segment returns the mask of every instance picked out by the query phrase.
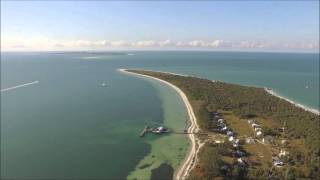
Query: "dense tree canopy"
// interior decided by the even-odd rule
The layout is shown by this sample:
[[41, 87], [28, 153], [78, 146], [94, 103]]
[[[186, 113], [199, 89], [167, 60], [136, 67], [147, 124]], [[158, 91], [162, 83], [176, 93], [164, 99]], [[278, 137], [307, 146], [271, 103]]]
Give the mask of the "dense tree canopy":
[[[135, 72], [148, 75], [162, 79], [175, 85], [185, 92], [189, 99], [193, 107], [197, 106], [196, 110], [195, 112], [198, 118], [199, 124], [203, 130], [208, 130], [210, 127], [207, 115], [208, 111], [225, 110], [231, 111], [236, 115], [243, 118], [260, 117], [271, 120], [280, 124], [286, 123], [288, 135], [293, 138], [303, 138], [305, 141], [305, 145], [308, 152], [302, 158], [306, 160], [309, 160], [308, 165], [310, 172], [308, 177], [314, 177], [314, 174], [319, 174], [320, 138], [319, 130], [320, 122], [319, 115], [317, 115], [299, 108], [284, 100], [269, 94], [262, 88], [244, 86], [220, 82], [213, 82], [209, 80], [193, 77], [181, 76], [172, 74], [156, 72], [130, 70]], [[295, 169], [291, 169], [286, 172], [288, 177], [291, 177], [294, 173], [296, 176], [299, 172]], [[275, 135], [278, 133], [272, 129], [265, 131], [271, 135]], [[296, 155], [296, 162], [301, 161], [302, 156]], [[236, 169], [233, 173], [239, 173]]]

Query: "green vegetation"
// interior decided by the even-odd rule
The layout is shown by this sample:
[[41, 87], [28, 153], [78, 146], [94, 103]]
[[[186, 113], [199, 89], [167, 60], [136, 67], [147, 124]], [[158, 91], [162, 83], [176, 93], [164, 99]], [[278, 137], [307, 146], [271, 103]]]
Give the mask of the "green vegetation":
[[196, 180], [200, 179], [204, 180], [209, 179], [207, 180], [212, 179], [216, 177], [219, 177], [221, 173], [220, 168], [221, 166], [225, 165], [225, 164], [220, 155], [220, 154], [224, 152], [226, 144], [221, 144], [223, 145], [212, 146], [214, 145], [205, 145], [201, 150], [199, 158], [199, 162], [191, 174], [189, 178], [191, 180]]
[[[286, 126], [286, 138], [288, 141], [288, 149], [290, 154], [287, 158], [287, 162], [286, 166], [279, 168], [273, 166], [270, 157], [272, 153], [273, 146], [245, 145], [242, 147], [252, 157], [248, 157], [249, 162], [249, 168], [238, 167], [235, 163], [228, 159], [228, 155], [223, 155], [222, 150], [227, 151], [232, 148], [227, 142], [219, 146], [211, 144], [206, 145], [202, 150], [199, 156], [200, 161], [190, 175], [189, 179], [223, 179], [236, 178], [255, 179], [258, 177], [262, 179], [283, 179], [306, 178], [315, 179], [319, 178], [320, 171], [319, 167], [320, 161], [319, 127], [320, 123], [319, 116], [304, 110], [293, 105], [286, 101], [268, 94], [263, 88], [249, 87], [221, 82], [213, 82], [209, 80], [193, 77], [187, 77], [164, 73], [139, 70], [129, 70], [132, 72], [148, 75], [162, 79], [175, 85], [184, 91], [193, 107], [202, 131], [207, 132], [212, 131], [213, 126], [209, 119], [209, 113], [215, 111], [222, 112], [229, 125], [239, 135], [248, 135], [255, 132], [248, 131], [249, 126], [245, 126], [245, 120], [253, 118], [257, 120], [264, 128], [264, 134], [274, 137], [280, 137], [282, 133], [280, 129], [285, 122]], [[263, 154], [267, 157], [261, 160], [258, 160], [261, 155], [262, 150], [267, 151]], [[225, 165], [229, 168], [224, 173], [221, 167]]]

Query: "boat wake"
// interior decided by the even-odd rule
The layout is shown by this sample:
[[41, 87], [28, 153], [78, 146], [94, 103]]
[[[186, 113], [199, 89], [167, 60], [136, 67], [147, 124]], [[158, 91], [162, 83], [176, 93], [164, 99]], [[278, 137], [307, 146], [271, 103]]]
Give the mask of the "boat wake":
[[35, 84], [39, 83], [39, 81], [34, 81], [32, 82], [23, 84], [8, 88], [2, 89], [1, 88], [1, 92], [3, 92], [13, 90], [19, 88], [24, 87]]

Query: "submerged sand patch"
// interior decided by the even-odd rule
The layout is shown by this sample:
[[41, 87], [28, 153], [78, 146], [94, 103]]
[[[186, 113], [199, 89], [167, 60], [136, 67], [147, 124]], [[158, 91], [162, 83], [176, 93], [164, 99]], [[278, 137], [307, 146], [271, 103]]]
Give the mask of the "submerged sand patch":
[[[189, 145], [190, 144], [187, 136], [185, 135], [178, 134], [160, 135], [148, 134], [143, 140], [151, 145], [151, 149], [150, 153], [141, 160], [134, 170], [130, 174], [127, 178], [130, 179], [151, 179], [152, 171], [164, 164], [171, 167], [175, 170], [177, 170], [184, 159], [190, 148]], [[164, 112], [163, 126], [170, 128], [172, 130], [181, 132], [184, 130], [187, 117], [186, 110], [182, 100], [175, 90], [163, 84], [151, 79], [146, 79], [152, 84], [159, 93], [160, 98], [162, 102], [163, 114]], [[145, 165], [147, 164], [150, 166], [143, 168], [138, 168]]]

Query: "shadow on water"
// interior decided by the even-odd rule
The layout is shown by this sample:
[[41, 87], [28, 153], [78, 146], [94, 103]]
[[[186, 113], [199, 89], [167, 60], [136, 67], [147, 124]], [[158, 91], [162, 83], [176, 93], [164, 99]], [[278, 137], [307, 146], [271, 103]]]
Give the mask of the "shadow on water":
[[172, 180], [173, 178], [174, 168], [173, 170], [172, 166], [171, 166], [166, 163], [161, 164], [158, 168], [152, 170], [151, 179], [152, 180]]

